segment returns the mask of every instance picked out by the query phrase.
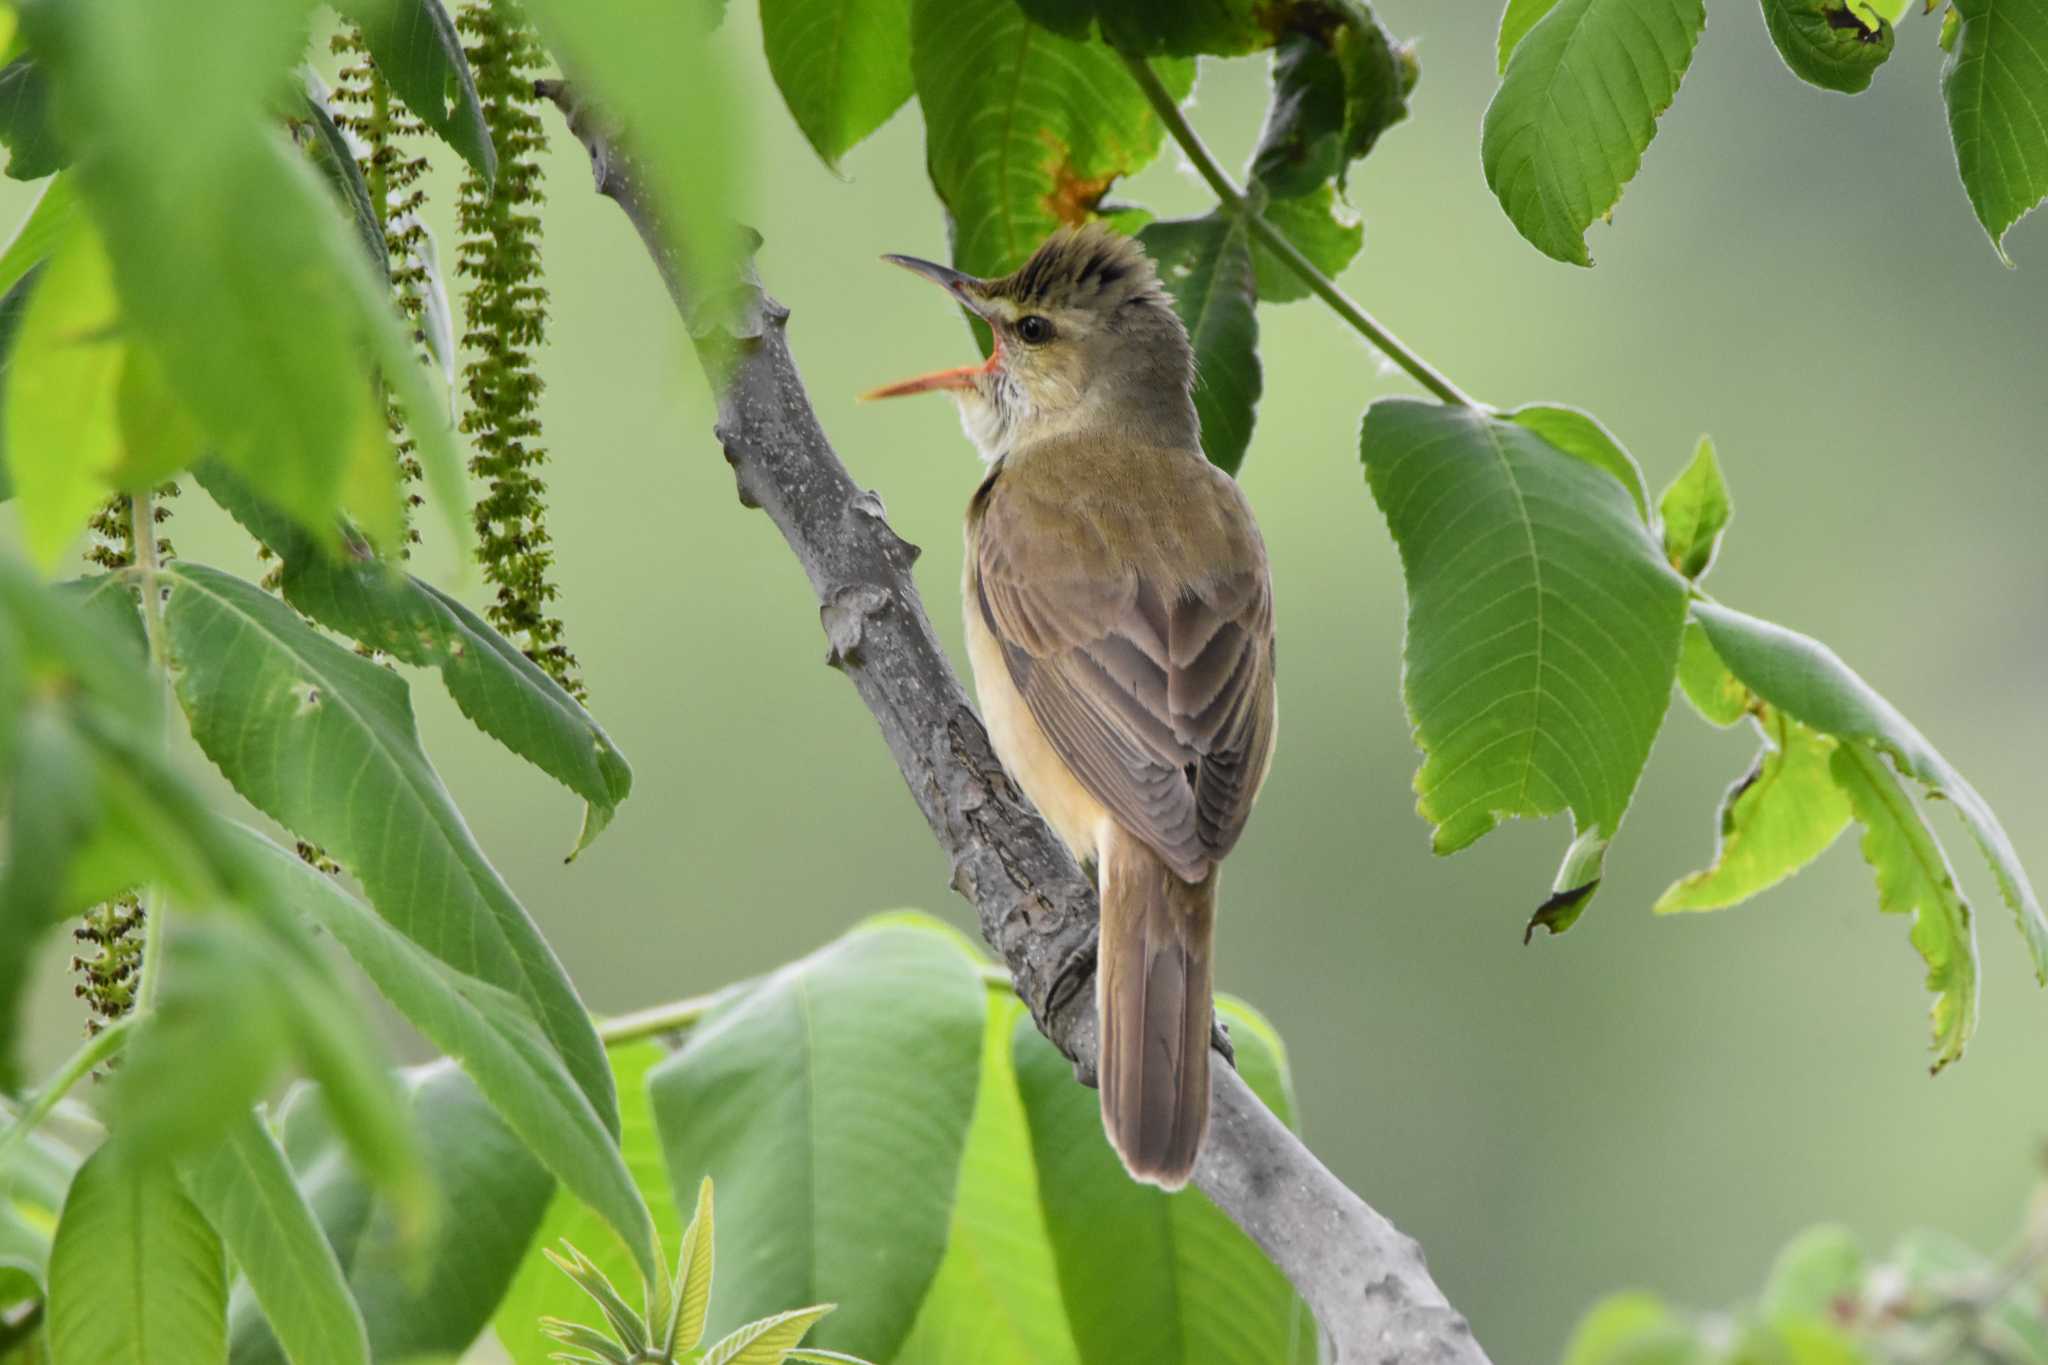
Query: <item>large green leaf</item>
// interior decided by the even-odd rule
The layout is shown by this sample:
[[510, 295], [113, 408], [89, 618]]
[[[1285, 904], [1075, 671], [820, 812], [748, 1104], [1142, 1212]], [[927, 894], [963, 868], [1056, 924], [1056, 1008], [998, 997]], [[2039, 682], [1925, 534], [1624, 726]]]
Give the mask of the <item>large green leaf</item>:
[[[51, 1239], [65, 1198], [82, 1157], [44, 1130], [25, 1134], [0, 1154], [0, 1307], [10, 1318], [46, 1296]], [[0, 1112], [10, 1123], [19, 1116], [16, 1106], [0, 1103]]]
[[[1135, 172], [1155, 156], [1165, 132], [1117, 54], [1099, 40], [1076, 41], [1036, 27], [1012, 0], [913, 0], [911, 68], [926, 122], [927, 171], [952, 220], [952, 263], [972, 275], [997, 276], [1019, 267], [1054, 228], [1088, 219], [1115, 178]], [[1159, 76], [1176, 98], [1186, 96], [1194, 80], [1192, 60], [1157, 62]]]
[[[575, 1283], [540, 1253], [567, 1241], [594, 1262], [616, 1286], [628, 1287], [639, 1277], [634, 1258], [584, 1202], [566, 1188], [558, 1188], [517, 1274], [496, 1313], [493, 1324], [500, 1343], [518, 1365], [545, 1365], [561, 1344], [541, 1333], [538, 1324], [543, 1315], [573, 1321], [588, 1313], [589, 1301]], [[647, 1075], [668, 1053], [662, 1045], [650, 1040], [610, 1049], [619, 1098], [621, 1124], [618, 1152], [651, 1213], [663, 1248], [680, 1248], [683, 1228], [667, 1173], [647, 1091]]]
[[[1354, 260], [1363, 243], [1363, 221], [1340, 202], [1332, 185], [1326, 183], [1317, 190], [1298, 197], [1270, 200], [1264, 207], [1262, 217], [1285, 236], [1321, 273], [1334, 279]], [[1278, 256], [1260, 242], [1254, 243], [1257, 294], [1261, 303], [1295, 302], [1310, 296], [1309, 286]]]
[[1524, 425], [1464, 409], [1391, 398], [1368, 409], [1360, 442], [1367, 480], [1400, 550], [1409, 602], [1403, 690], [1424, 761], [1415, 781], [1419, 813], [1434, 826], [1434, 849], [1451, 854], [1484, 835], [1504, 816], [1544, 816], [1569, 809], [1578, 835], [1543, 921], [1562, 930], [1598, 884], [1600, 851], [1618, 829], [1667, 706], [1677, 663], [1686, 594], [1621, 481], [1606, 467], [1560, 449]]
[[336, 0], [335, 9], [358, 27], [378, 71], [416, 116], [452, 146], [488, 183], [496, 177], [496, 156], [461, 40], [441, 0]]
[[1210, 461], [1234, 476], [1241, 466], [1250, 441], [1263, 379], [1257, 354], [1256, 290], [1249, 232], [1243, 215], [1219, 210], [1204, 217], [1151, 223], [1139, 234], [1188, 329], [1196, 360], [1195, 404], [1200, 421], [1202, 445]]
[[732, 92], [732, 81], [706, 40], [705, 7], [666, 0], [623, 0], [597, 5], [584, 0], [527, 0], [526, 5], [561, 68], [575, 73], [587, 96], [620, 126], [632, 129], [634, 150], [686, 279], [729, 280], [741, 242], [733, 223], [733, 195], [741, 163], [735, 148], [744, 145], [744, 101]]
[[674, 1190], [692, 1193], [707, 1173], [716, 1181], [720, 1216], [719, 1285], [712, 1307], [712, 1335], [797, 1304], [835, 1302], [843, 1306], [821, 1327], [818, 1343], [873, 1360], [889, 1360], [903, 1341], [942, 1259], [975, 1093], [984, 1018], [983, 990], [970, 959], [947, 931], [898, 922], [866, 926], [772, 975], [707, 1018], [649, 1081]]
[[2034, 0], [1953, 0], [1961, 28], [1942, 73], [1942, 87], [1960, 174], [1973, 209], [2003, 261], [2010, 263], [2002, 243], [2010, 227], [2048, 196], [2048, 8]]
[[[1075, 1084], [1069, 1064], [1037, 1032], [1027, 1017], [1018, 1019], [1013, 1042], [1019, 1089], [1028, 1117], [1045, 1221], [1055, 1253], [1067, 1317], [1082, 1360], [1090, 1365], [1263, 1365], [1316, 1359], [1314, 1331], [1287, 1282], [1243, 1232], [1195, 1189], [1170, 1195], [1130, 1180], [1103, 1133], [1096, 1093]], [[1231, 1029], [1241, 1074], [1284, 1121], [1292, 1121], [1284, 1058], [1274, 1050], [1275, 1037], [1232, 1002], [1218, 1000], [1218, 1012]]]
[[1869, 744], [1850, 740], [1838, 746], [1830, 762], [1833, 776], [1865, 831], [1861, 851], [1876, 874], [1881, 911], [1912, 916], [1911, 940], [1927, 964], [1926, 988], [1936, 997], [1930, 1013], [1936, 1072], [1960, 1056], [1975, 1027], [1977, 1006], [1977, 963], [1974, 927], [1948, 860], [1902, 785]]
[[1565, 1348], [1562, 1365], [1709, 1365], [1714, 1359], [1695, 1325], [1677, 1316], [1654, 1295], [1633, 1292], [1612, 1296], [1595, 1305], [1579, 1322]]
[[1481, 154], [1487, 181], [1521, 235], [1546, 254], [1566, 263], [1590, 265], [1584, 230], [1611, 209], [1638, 168], [1661, 115], [1674, 98], [1706, 19], [1701, 0], [1560, 0], [1517, 44], [1483, 122]]
[[910, 0], [763, 0], [759, 11], [768, 66], [796, 122], [826, 165], [835, 166], [845, 153], [882, 125], [913, 94], [910, 67]]
[[200, 1365], [222, 1359], [225, 1351], [226, 1273], [220, 1240], [183, 1191], [174, 1172], [162, 1162], [118, 1144], [101, 1148], [77, 1171], [66, 1200], [51, 1254], [47, 1334], [53, 1365]]
[[606, 825], [631, 788], [632, 772], [623, 755], [585, 709], [526, 655], [465, 606], [427, 582], [398, 571], [364, 552], [335, 555], [260, 497], [246, 479], [210, 460], [198, 468], [198, 479], [207, 492], [283, 560], [281, 587], [286, 600], [312, 620], [413, 665], [437, 668], [457, 707], [478, 727], [582, 797], [588, 804], [576, 852], [587, 846]]
[[369, 1351], [366, 1330], [338, 1261], [297, 1185], [283, 1153], [260, 1117], [252, 1110], [230, 1127], [224, 1141], [205, 1156], [184, 1169], [185, 1190], [219, 1235], [294, 1365], [368, 1365]]
[[395, 674], [318, 635], [289, 607], [245, 581], [189, 562], [171, 566], [165, 620], [176, 660], [175, 686], [197, 742], [247, 800], [294, 832], [322, 846], [358, 876], [376, 910], [400, 932], [454, 969], [507, 991], [527, 1005], [608, 1128], [615, 1130], [616, 1110], [609, 1069], [593, 1028], [559, 962], [511, 891], [482, 853], [420, 746], [406, 686]]
[[244, 839], [273, 865], [283, 900], [333, 936], [383, 994], [421, 1033], [462, 1067], [503, 1120], [562, 1183], [564, 1195], [611, 1226], [636, 1262], [652, 1265], [652, 1230], [648, 1209], [603, 1119], [577, 1084], [522, 1000], [448, 965], [393, 928], [331, 879], [252, 831], [241, 830]]
[[1811, 727], [1836, 738], [1862, 740], [1887, 754], [1902, 773], [1918, 780], [1930, 793], [1947, 799], [1972, 832], [2025, 936], [2040, 980], [2048, 984], [2048, 920], [2005, 832], [1986, 801], [1907, 719], [1820, 642], [1713, 603], [1699, 602], [1692, 608], [1723, 661], [1752, 692]]
[[[461, 1072], [446, 1062], [407, 1073], [413, 1118], [426, 1140], [427, 1164], [445, 1209], [423, 1246], [402, 1213], [370, 1190], [345, 1160], [320, 1095], [310, 1088], [297, 1091], [282, 1118], [283, 1141], [299, 1183], [344, 1271], [369, 1333], [373, 1361], [405, 1361], [431, 1353], [462, 1354], [486, 1327], [530, 1241], [552, 1192], [552, 1181]], [[285, 1357], [253, 1302], [238, 1299], [231, 1314], [232, 1365], [284, 1365]]]
[[1766, 710], [1757, 725], [1765, 746], [1749, 772], [1727, 791], [1721, 806], [1715, 856], [1711, 865], [1672, 884], [1654, 905], [1658, 913], [1715, 909], [1735, 905], [1788, 877], [1827, 850], [1850, 819], [1849, 803], [1830, 774], [1830, 760], [1837, 743], [1776, 711]]
[[4, 445], [14, 495], [20, 508], [24, 546], [39, 568], [48, 571], [84, 531], [88, 515], [103, 500], [122, 445], [115, 398], [129, 348], [123, 340], [111, 272], [97, 235], [89, 230], [70, 231], [40, 274], [22, 321], [7, 379]]
[[1762, 8], [1771, 37], [1785, 63], [1799, 78], [1821, 88], [1846, 93], [1858, 93], [1868, 87], [1877, 68], [1889, 58], [1895, 45], [1892, 25], [1880, 17], [1867, 23], [1850, 0], [1763, 0]]
[[892, 1365], [1078, 1365], [1079, 1359], [1067, 1321], [1051, 1246], [1039, 1210], [1038, 1175], [1012, 1057], [1012, 1037], [1025, 1008], [1013, 994], [990, 995], [979, 1085], [943, 1259], [910, 1334]]
[[390, 306], [388, 281], [373, 269], [315, 172], [275, 129], [274, 102], [305, 42], [308, 5], [299, 0], [228, 9], [195, 0], [108, 0], [94, 5], [42, 5], [21, 14], [39, 56], [49, 63], [82, 197], [105, 237], [125, 321], [163, 364], [172, 388], [217, 450], [308, 526], [322, 532], [342, 505], [387, 542], [399, 528], [398, 475], [372, 365], [404, 410], [438, 499], [459, 537], [468, 535], [462, 474], [453, 441]]

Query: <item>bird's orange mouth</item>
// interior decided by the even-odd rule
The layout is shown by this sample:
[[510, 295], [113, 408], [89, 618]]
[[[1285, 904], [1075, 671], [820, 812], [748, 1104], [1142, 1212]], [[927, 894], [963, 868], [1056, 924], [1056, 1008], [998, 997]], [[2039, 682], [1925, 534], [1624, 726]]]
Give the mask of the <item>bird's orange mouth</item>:
[[[863, 401], [937, 391], [975, 391], [981, 379], [995, 372], [1003, 358], [1001, 335], [998, 331], [994, 336], [994, 348], [985, 363], [941, 370], [878, 388], [861, 395]], [[980, 282], [947, 267], [913, 257], [890, 255], [883, 258], [946, 288], [964, 306], [978, 314], [983, 312], [967, 288]]]
[[995, 371], [1003, 358], [999, 335], [995, 342], [995, 347], [987, 361], [978, 365], [962, 366], [938, 371], [880, 387], [861, 395], [861, 401], [888, 398], [933, 391], [972, 391], [977, 388], [979, 380]]

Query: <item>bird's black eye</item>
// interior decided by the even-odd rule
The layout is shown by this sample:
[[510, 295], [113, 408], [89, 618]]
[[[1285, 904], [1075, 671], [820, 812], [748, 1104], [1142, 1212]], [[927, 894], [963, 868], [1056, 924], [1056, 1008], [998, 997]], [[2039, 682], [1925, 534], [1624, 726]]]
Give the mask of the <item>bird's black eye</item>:
[[1051, 339], [1054, 329], [1049, 320], [1040, 315], [1028, 315], [1020, 318], [1016, 325], [1017, 334], [1021, 340], [1030, 345], [1040, 345]]

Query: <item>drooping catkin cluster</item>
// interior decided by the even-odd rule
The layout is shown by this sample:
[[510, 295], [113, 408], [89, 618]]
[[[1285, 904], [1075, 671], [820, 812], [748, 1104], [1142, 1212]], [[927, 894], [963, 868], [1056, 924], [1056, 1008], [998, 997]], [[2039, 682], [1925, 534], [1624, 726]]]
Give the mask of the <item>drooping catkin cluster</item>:
[[[78, 979], [73, 993], [86, 1003], [89, 1013], [86, 1023], [87, 1036], [95, 1035], [132, 1009], [143, 948], [145, 914], [137, 894], [129, 891], [87, 910], [72, 935], [81, 948], [70, 964]], [[89, 522], [90, 534], [85, 558], [110, 573], [133, 568], [137, 558], [130, 494], [115, 493], [95, 511]], [[174, 482], [157, 487], [151, 503], [152, 525], [161, 525], [170, 515], [164, 501], [178, 491]], [[158, 558], [168, 558], [173, 550], [168, 538], [157, 539]]]
[[[358, 167], [383, 230], [393, 295], [418, 349], [426, 348], [425, 311], [429, 280], [426, 231], [420, 216], [427, 196], [419, 182], [429, 165], [426, 156], [411, 154], [426, 131], [424, 124], [392, 96], [389, 84], [377, 69], [356, 26], [344, 25], [331, 40], [331, 50], [344, 59], [330, 98], [331, 113], [337, 125], [352, 135]], [[406, 525], [399, 553], [403, 559], [420, 539], [410, 516], [424, 501], [414, 487], [423, 474], [401, 409], [387, 391], [385, 399], [386, 419], [403, 480], [408, 486], [405, 499]]]
[[86, 911], [72, 936], [83, 947], [70, 964], [79, 979], [73, 990], [76, 996], [85, 1001], [90, 1013], [85, 1025], [88, 1036], [95, 1036], [133, 1008], [143, 950], [145, 913], [136, 894], [130, 891]]
[[488, 485], [474, 512], [484, 573], [497, 589], [487, 617], [540, 667], [580, 701], [586, 695], [576, 659], [563, 642], [563, 625], [550, 608], [558, 590], [551, 577], [553, 555], [546, 525], [538, 403], [543, 388], [532, 357], [545, 336], [547, 292], [541, 283], [540, 249], [541, 157], [546, 142], [532, 81], [546, 60], [517, 0], [468, 0], [457, 17], [498, 161], [495, 189], [472, 170], [461, 187], [458, 212], [462, 238], [457, 268], [470, 282], [464, 309], [464, 385], [468, 401], [461, 427], [474, 441], [470, 470]]

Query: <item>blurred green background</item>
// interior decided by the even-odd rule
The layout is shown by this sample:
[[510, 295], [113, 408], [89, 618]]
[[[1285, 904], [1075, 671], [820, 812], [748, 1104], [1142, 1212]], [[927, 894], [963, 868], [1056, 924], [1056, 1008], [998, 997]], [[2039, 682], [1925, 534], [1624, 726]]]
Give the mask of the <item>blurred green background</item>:
[[[1923, 1223], [1995, 1247], [2016, 1224], [2048, 1124], [2048, 1002], [1960, 825], [1936, 813], [1977, 911], [1985, 963], [1981, 1033], [1961, 1064], [1930, 1081], [1920, 970], [1901, 921], [1883, 920], [1850, 838], [1795, 881], [1734, 912], [1658, 921], [1650, 901], [1711, 853], [1715, 803], [1755, 750], [1748, 734], [1713, 732], [1681, 707], [1658, 744], [1592, 910], [1567, 938], [1520, 942], [1569, 834], [1563, 824], [1507, 827], [1457, 859], [1433, 859], [1408, 786], [1416, 763], [1398, 693], [1403, 602], [1397, 560], [1358, 472], [1356, 426], [1367, 400], [1405, 385], [1317, 304], [1262, 311], [1265, 396], [1243, 477], [1272, 547], [1284, 657], [1282, 746], [1263, 803], [1226, 877], [1218, 983], [1263, 1007], [1288, 1037], [1310, 1142], [1340, 1175], [1426, 1245], [1436, 1277], [1499, 1362], [1554, 1359], [1575, 1317], [1601, 1292], [1636, 1285], [1709, 1306], [1753, 1290], [1775, 1248], [1804, 1224], [1839, 1218], [1876, 1244]], [[2048, 226], [2030, 221], [2010, 239], [2020, 271], [2001, 268], [1960, 193], [1940, 106], [1934, 20], [1912, 17], [1872, 92], [1852, 100], [1802, 86], [1780, 66], [1753, 5], [1717, 2], [1691, 74], [1585, 272], [1551, 263], [1515, 236], [1480, 175], [1477, 130], [1494, 82], [1495, 6], [1384, 0], [1382, 17], [1421, 44], [1416, 110], [1352, 176], [1367, 246], [1342, 283], [1423, 354], [1488, 402], [1567, 401], [1599, 414], [1662, 484], [1710, 430], [1733, 486], [1738, 513], [1711, 588], [1725, 601], [1823, 637], [1912, 717], [1991, 799], [2039, 883], [2048, 886], [2048, 737], [2040, 700], [2048, 662], [2048, 458]], [[640, 246], [551, 117], [547, 246], [554, 319], [543, 370], [562, 609], [602, 720], [635, 764], [637, 788], [612, 829], [573, 866], [574, 801], [472, 731], [431, 682], [414, 693], [431, 750], [472, 823], [599, 1012], [646, 1005], [770, 969], [881, 907], [916, 905], [973, 923], [853, 690], [828, 670], [809, 588], [768, 520], [741, 509], [713, 437], [702, 377]], [[958, 659], [959, 517], [978, 467], [943, 400], [857, 406], [854, 393], [971, 355], [967, 332], [939, 295], [875, 260], [882, 251], [947, 254], [913, 105], [832, 174], [804, 145], [769, 83], [751, 6], [735, 4], [720, 36], [745, 107], [729, 130], [752, 173], [745, 210], [820, 415], [855, 477], [883, 495], [898, 531], [927, 550], [918, 570], [935, 621]], [[1204, 66], [1194, 118], [1231, 165], [1248, 153], [1265, 107], [1264, 59]], [[179, 500], [170, 532], [182, 554], [254, 574], [252, 551], [195, 493]], [[34, 1015], [33, 1057], [48, 1063], [70, 1048], [81, 1024], [55, 942]], [[1203, 211], [1202, 189], [1173, 151], [1116, 194], [1168, 214]], [[475, 602], [481, 582], [435, 541], [421, 566]], [[452, 181], [432, 184], [443, 261], [453, 261]], [[6, 184], [0, 208], [18, 218], [30, 191]]]

